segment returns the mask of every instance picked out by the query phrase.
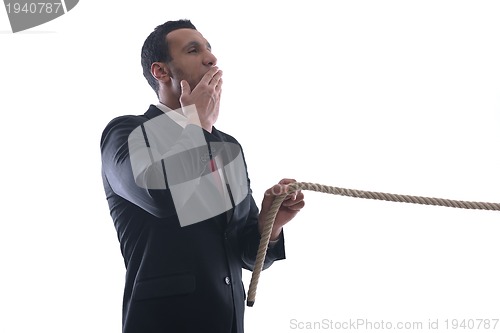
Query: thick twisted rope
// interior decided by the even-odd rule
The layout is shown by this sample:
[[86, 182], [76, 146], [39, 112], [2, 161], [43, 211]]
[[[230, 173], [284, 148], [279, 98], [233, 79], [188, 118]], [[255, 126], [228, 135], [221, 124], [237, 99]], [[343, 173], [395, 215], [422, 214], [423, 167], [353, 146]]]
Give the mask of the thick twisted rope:
[[282, 203], [287, 195], [298, 190], [307, 190], [345, 196], [360, 198], [398, 202], [449, 207], [455, 208], [472, 209], [500, 211], [500, 203], [462, 201], [446, 199], [385, 193], [348, 189], [312, 183], [302, 182], [298, 182], [289, 185], [286, 192], [276, 196], [266, 217], [265, 224], [261, 237], [255, 264], [252, 275], [247, 300], [247, 306], [253, 306], [255, 299], [257, 286], [269, 243], [271, 233], [277, 213]]

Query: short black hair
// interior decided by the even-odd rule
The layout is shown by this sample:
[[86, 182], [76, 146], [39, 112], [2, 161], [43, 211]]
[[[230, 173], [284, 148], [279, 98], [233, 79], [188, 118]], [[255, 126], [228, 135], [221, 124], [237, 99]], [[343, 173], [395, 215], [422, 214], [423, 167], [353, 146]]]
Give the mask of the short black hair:
[[146, 39], [143, 45], [141, 53], [141, 62], [143, 70], [143, 74], [150, 85], [156, 93], [158, 95], [159, 86], [157, 81], [151, 73], [151, 65], [155, 62], [162, 62], [169, 63], [172, 59], [169, 51], [169, 47], [165, 36], [172, 31], [183, 28], [187, 28], [196, 30], [196, 27], [192, 24], [190, 20], [184, 19], [180, 20], [172, 21], [168, 21], [161, 25], [157, 26], [154, 30]]

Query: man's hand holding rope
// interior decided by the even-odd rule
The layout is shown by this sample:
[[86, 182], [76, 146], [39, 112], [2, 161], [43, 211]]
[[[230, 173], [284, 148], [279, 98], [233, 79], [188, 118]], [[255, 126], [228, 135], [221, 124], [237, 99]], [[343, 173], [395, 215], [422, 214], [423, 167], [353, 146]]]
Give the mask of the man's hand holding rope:
[[[304, 196], [301, 190], [297, 190], [287, 195], [287, 196], [280, 206], [276, 216], [270, 238], [271, 241], [278, 239], [281, 233], [283, 226], [293, 219], [297, 214], [305, 205]], [[270, 188], [265, 192], [259, 217], [259, 230], [262, 236], [265, 223], [265, 219], [268, 214], [275, 197], [283, 194], [287, 192], [289, 184], [295, 183], [297, 181], [293, 179], [282, 179], [279, 183]]]

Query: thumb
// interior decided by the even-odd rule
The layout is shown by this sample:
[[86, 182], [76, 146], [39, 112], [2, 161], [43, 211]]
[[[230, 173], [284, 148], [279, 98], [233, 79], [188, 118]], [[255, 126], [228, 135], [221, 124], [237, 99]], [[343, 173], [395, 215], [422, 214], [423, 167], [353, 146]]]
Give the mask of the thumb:
[[188, 95], [192, 92], [191, 91], [189, 84], [186, 80], [182, 80], [180, 84], [181, 86], [181, 95]]

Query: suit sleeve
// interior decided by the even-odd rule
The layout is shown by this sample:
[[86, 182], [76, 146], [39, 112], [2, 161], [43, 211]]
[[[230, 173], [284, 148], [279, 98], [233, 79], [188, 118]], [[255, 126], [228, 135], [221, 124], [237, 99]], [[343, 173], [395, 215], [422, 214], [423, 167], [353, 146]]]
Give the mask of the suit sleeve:
[[[207, 152], [207, 147], [202, 128], [194, 125], [189, 125], [182, 129], [174, 124], [171, 128], [163, 126], [167, 116], [158, 116], [145, 123], [143, 117], [128, 116], [120, 117], [110, 122], [104, 131], [101, 140], [101, 151], [103, 172], [109, 185], [116, 194], [133, 203], [158, 218], [166, 218], [176, 214], [175, 208], [169, 188], [169, 184], [196, 177], [205, 172], [205, 168], [200, 161], [205, 159]], [[167, 170], [176, 170], [175, 174], [171, 172], [167, 182]]]

